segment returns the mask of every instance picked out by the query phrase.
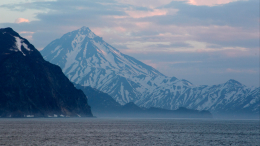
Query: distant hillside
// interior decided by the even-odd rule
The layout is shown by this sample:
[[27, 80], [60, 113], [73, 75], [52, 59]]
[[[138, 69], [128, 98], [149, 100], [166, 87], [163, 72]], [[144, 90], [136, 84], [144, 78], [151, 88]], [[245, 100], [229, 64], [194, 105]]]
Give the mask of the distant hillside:
[[185, 108], [180, 108], [176, 110], [169, 110], [158, 108], [154, 108], [152, 107], [148, 109], [146, 108], [142, 108], [136, 105], [132, 102], [128, 103], [124, 105], [121, 105], [115, 101], [112, 97], [107, 94], [92, 88], [75, 84], [75, 87], [82, 90], [86, 95], [88, 98], [89, 103], [92, 108], [92, 113], [98, 117], [126, 117], [147, 118], [212, 118], [212, 114], [208, 111], [203, 111], [193, 110]]

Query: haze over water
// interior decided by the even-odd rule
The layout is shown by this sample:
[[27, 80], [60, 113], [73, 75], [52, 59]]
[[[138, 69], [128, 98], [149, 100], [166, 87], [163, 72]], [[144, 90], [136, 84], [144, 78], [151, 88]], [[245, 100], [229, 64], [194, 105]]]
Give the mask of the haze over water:
[[114, 119], [96, 118], [98, 119], [80, 118], [77, 119], [73, 118], [59, 118], [55, 119], [51, 118], [40, 118], [36, 119], [0, 119], [0, 145], [259, 145], [260, 132], [259, 131], [260, 126], [259, 124], [259, 120], [212, 120], [190, 119]]

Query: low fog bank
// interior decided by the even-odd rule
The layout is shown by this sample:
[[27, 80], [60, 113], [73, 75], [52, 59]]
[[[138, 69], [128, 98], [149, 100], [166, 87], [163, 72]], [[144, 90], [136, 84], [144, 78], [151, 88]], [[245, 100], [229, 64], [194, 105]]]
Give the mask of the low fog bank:
[[108, 113], [100, 112], [102, 113], [97, 112], [93, 112], [94, 116], [96, 116], [98, 118], [131, 118], [142, 119], [144, 118], [151, 119], [164, 118], [162, 119], [171, 118], [186, 118], [184, 119], [190, 118], [194, 118], [198, 119], [202, 118], [206, 119], [210, 119], [213, 117], [211, 116], [205, 115], [189, 114], [157, 114], [141, 113], [111, 113], [113, 112]]
[[247, 113], [235, 113], [237, 114], [231, 113], [215, 113], [217, 114], [213, 114], [213, 118], [216, 119], [227, 119], [242, 120], [251, 120], [249, 119], [256, 120], [260, 120], [260, 116], [259, 114]]
[[181, 107], [179, 109], [175, 110], [170, 110], [159, 108], [152, 107], [148, 108], [140, 107], [135, 104], [136, 103], [130, 102], [124, 105], [121, 105], [117, 102], [109, 95], [106, 93], [104, 93], [88, 86], [83, 86], [76, 84], [75, 83], [75, 87], [83, 91], [86, 96], [87, 96], [89, 105], [91, 106], [91, 109], [94, 116], [101, 117], [114, 117], [119, 118], [117, 117], [128, 118], [212, 118], [212, 114], [208, 111], [203, 110], [203, 111], [194, 110]]
[[179, 109], [175, 110], [171, 110], [153, 107], [149, 108], [146, 108], [140, 107], [131, 102], [124, 105], [121, 105], [117, 102], [109, 95], [108, 94], [88, 86], [83, 86], [76, 84], [74, 84], [76, 88], [82, 90], [87, 97], [88, 98], [88, 102], [91, 107], [92, 112], [94, 116], [98, 117], [111, 118], [203, 118], [226, 119], [259, 119], [259, 112], [257, 113], [253, 113], [247, 110], [239, 110], [241, 111], [236, 110], [230, 111], [229, 112], [225, 111], [221, 111], [217, 113], [213, 113], [210, 111], [205, 110], [201, 111], [192, 109], [188, 109], [184, 107], [180, 107]]
[[255, 114], [212, 114], [212, 117], [205, 116], [201, 116], [190, 114], [151, 114], [135, 113], [131, 113], [123, 114], [108, 112], [110, 113], [98, 112], [93, 112], [93, 115], [97, 118], [134, 118], [138, 119], [139, 118], [144, 119], [142, 118], [153, 119], [161, 118], [165, 119], [169, 118], [170, 119], [175, 118], [177, 119], [182, 118], [186, 119], [190, 118], [197, 119], [207, 119], [226, 120], [260, 120], [260, 116]]

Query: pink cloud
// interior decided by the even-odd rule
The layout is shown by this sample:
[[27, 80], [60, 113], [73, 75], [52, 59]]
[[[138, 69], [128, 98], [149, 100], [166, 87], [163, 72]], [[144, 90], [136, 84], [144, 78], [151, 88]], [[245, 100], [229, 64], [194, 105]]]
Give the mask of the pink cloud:
[[236, 48], [224, 51], [223, 52], [222, 54], [230, 58], [239, 57], [250, 56], [254, 57], [252, 56], [259, 56], [259, 48], [255, 48], [251, 49], [243, 48], [236, 47]]
[[128, 30], [124, 27], [118, 26], [117, 27], [105, 28], [98, 28], [100, 27], [91, 28], [91, 29], [96, 35], [104, 37], [108, 37], [111, 38], [111, 36], [116, 37], [112, 35], [114, 34], [123, 33], [124, 33]]
[[20, 34], [20, 35], [25, 38], [31, 41], [33, 40], [33, 35], [35, 32], [26, 31], [22, 31], [18, 33]]
[[26, 31], [23, 31], [19, 32], [19, 34], [34, 34], [35, 32]]
[[257, 71], [250, 69], [239, 69], [241, 70], [237, 69], [233, 69], [229, 68], [225, 70], [228, 72], [233, 73], [248, 73], [252, 74], [257, 73]]
[[119, 2], [124, 4], [128, 4], [136, 6], [146, 7], [153, 8], [168, 4], [169, 3], [173, 0], [116, 0]]
[[24, 18], [19, 18], [15, 20], [15, 23], [25, 23], [23, 22], [29, 23], [29, 20]]
[[239, 0], [188, 0], [188, 3], [192, 5], [194, 5], [201, 6], [199, 5], [213, 6], [217, 5], [226, 4], [232, 2], [237, 1]]
[[116, 19], [120, 19], [127, 18], [127, 16], [111, 16]]
[[[160, 27], [158, 24], [149, 22], [141, 22], [130, 19], [134, 22], [126, 22], [128, 21], [123, 19], [118, 21], [119, 28], [111, 27], [109, 31], [101, 30], [104, 34], [102, 35], [110, 44], [122, 46], [126, 46], [128, 48], [120, 50], [125, 53], [134, 53], [132, 54], [143, 52], [141, 53], [150, 52], [170, 52], [175, 53], [179, 52], [188, 53], [192, 52], [197, 53], [218, 53], [227, 57], [232, 57], [253, 56], [257, 55], [259, 51], [255, 51], [256, 49], [240, 47], [232, 46], [217, 46], [219, 45], [214, 43], [233, 41], [259, 38], [259, 32], [252, 29], [244, 29], [240, 27], [222, 26], [211, 25], [209, 26], [182, 26], [170, 25], [166, 27]], [[185, 46], [187, 47], [170, 46], [170, 44], [178, 43], [179, 42], [183, 42], [190, 45]], [[148, 34], [144, 33], [144, 34], [138, 32], [149, 32], [159, 32], [161, 33]], [[123, 28], [122, 31], [126, 28], [126, 32], [119, 31], [121, 26]], [[133, 33], [139, 34], [137, 36], [131, 35]], [[163, 48], [158, 46], [163, 45]], [[145, 37], [145, 41], [143, 40]]]
[[127, 30], [125, 28], [121, 27], [115, 27], [115, 30], [119, 32], [125, 32]]
[[[168, 4], [169, 3], [173, 0], [142, 0], [143, 1], [137, 0], [117, 0], [118, 2], [132, 5], [137, 6], [139, 6], [153, 8]], [[240, 1], [238, 0], [175, 0], [173, 1], [186, 1], [190, 4], [193, 5], [201, 6], [199, 5], [213, 6], [218, 5], [227, 4], [231, 2]]]
[[102, 31], [101, 32], [101, 28], [91, 28], [91, 29], [95, 34], [99, 36], [103, 36], [104, 35]]
[[222, 26], [210, 25], [212, 26], [204, 26], [180, 27], [180, 29], [182, 29], [190, 35], [195, 37], [200, 40], [205, 40], [209, 39], [209, 35], [211, 40], [223, 41], [228, 42], [226, 41], [239, 40], [252, 39], [259, 38], [259, 32], [256, 31], [252, 29], [244, 29], [240, 27]]
[[142, 18], [146, 17], [159, 16], [165, 15], [169, 12], [165, 9], [155, 9], [152, 11], [126, 11], [126, 12], [130, 17], [135, 18]]
[[149, 26], [150, 24], [150, 22], [136, 22], [135, 25], [141, 28], [145, 28]]

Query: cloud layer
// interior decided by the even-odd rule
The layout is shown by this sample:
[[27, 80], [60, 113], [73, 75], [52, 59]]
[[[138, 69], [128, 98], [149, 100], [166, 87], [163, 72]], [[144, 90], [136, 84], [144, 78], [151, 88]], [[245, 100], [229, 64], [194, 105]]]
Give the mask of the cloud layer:
[[28, 24], [29, 20], [24, 18], [23, 18], [19, 18], [15, 20], [15, 23], [22, 23], [27, 22]]
[[[28, 32], [20, 34], [32, 42], [38, 49], [42, 49], [53, 40], [58, 38], [68, 32], [79, 28], [83, 26], [87, 26], [106, 41], [121, 51], [153, 66], [163, 73], [169, 76], [174, 76], [187, 79], [196, 84], [212, 84], [221, 83], [232, 77], [237, 80], [248, 85], [252, 85], [259, 86], [259, 0], [253, 0], [159, 0], [99, 0], [95, 1], [89, 0], [57, 0], [55, 1], [35, 1], [23, 3], [0, 5], [1, 8], [16, 12], [34, 12], [35, 19], [31, 21], [27, 20], [25, 15], [14, 21], [16, 23], [0, 23], [0, 27], [12, 27], [19, 32]], [[214, 79], [209, 78], [214, 74]]]

